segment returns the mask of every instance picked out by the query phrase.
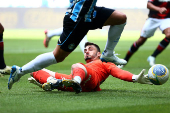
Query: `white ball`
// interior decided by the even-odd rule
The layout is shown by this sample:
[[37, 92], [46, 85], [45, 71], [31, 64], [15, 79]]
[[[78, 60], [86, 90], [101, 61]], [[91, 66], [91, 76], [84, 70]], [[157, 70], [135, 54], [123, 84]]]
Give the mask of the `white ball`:
[[169, 76], [169, 71], [167, 67], [161, 64], [155, 64], [157, 65], [153, 65], [149, 70], [148, 73], [148, 77], [151, 82], [156, 85], [162, 85], [163, 84], [168, 80]]

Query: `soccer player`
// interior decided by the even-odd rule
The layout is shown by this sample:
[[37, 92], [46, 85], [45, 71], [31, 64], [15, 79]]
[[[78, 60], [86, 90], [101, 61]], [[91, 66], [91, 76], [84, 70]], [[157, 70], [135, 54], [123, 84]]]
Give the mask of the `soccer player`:
[[69, 0], [72, 1], [70, 7], [67, 11], [64, 18], [63, 23], [63, 32], [60, 37], [58, 41], [58, 43], [54, 51], [47, 53], [42, 54], [36, 57], [36, 58], [25, 65], [21, 67], [16, 66], [16, 65], [12, 66], [12, 68], [10, 76], [8, 82], [8, 89], [11, 89], [13, 84], [19, 80], [23, 75], [42, 69], [50, 65], [58, 63], [63, 61], [78, 45], [83, 38], [88, 32], [90, 30], [94, 30], [98, 28], [103, 28], [101, 27], [110, 25], [108, 36], [108, 38], [105, 49], [101, 56], [101, 60], [104, 61], [109, 62], [107, 61], [112, 62], [118, 65], [123, 65], [127, 63], [124, 59], [120, 59], [116, 56], [114, 55], [113, 51], [118, 42], [122, 32], [126, 23], [126, 15], [118, 11], [111, 9], [110, 9], [103, 7], [97, 7], [96, 4], [97, 0]]
[[[53, 30], [46, 30], [44, 31], [45, 35], [45, 38], [43, 42], [45, 48], [46, 47], [47, 48], [52, 37], [57, 36], [61, 36], [61, 35], [63, 31], [63, 27]], [[81, 51], [84, 52], [84, 45], [87, 41], [88, 43], [87, 36], [84, 36], [84, 37], [79, 44]]]
[[[128, 62], [131, 57], [139, 48], [141, 46], [145, 43], [147, 39], [154, 35], [155, 32], [158, 27], [162, 32], [163, 33], [165, 34], [165, 38], [161, 41], [155, 51], [148, 57], [147, 61], [148, 61], [150, 66], [153, 66], [155, 64], [155, 60], [157, 56], [158, 55], [167, 47], [170, 41], [170, 0], [148, 0], [147, 7], [149, 10], [149, 17], [146, 21], [144, 26], [141, 32], [140, 38], [132, 44], [132, 45], [128, 51], [124, 59]], [[122, 68], [123, 66], [123, 65], [119, 67]]]
[[120, 69], [113, 63], [107, 62], [109, 63], [103, 62], [99, 59], [101, 55], [99, 46], [93, 43], [87, 42], [85, 45], [84, 54], [84, 58], [87, 64], [77, 63], [72, 65], [71, 69], [72, 73], [69, 75], [58, 73], [56, 71], [56, 73], [46, 69], [40, 70], [36, 72], [31, 73], [31, 75], [35, 78], [29, 78], [30, 83], [33, 83], [41, 87], [46, 91], [50, 91], [54, 89], [58, 89], [64, 91], [75, 91], [76, 93], [80, 93], [81, 91], [85, 92], [96, 91], [100, 91], [100, 85], [107, 79], [109, 75], [111, 75], [122, 80], [132, 82], [137, 82], [143, 84], [153, 84], [148, 80], [148, 75], [144, 75], [144, 68], [139, 75], [135, 75], [127, 71]]
[[6, 66], [4, 59], [4, 47], [3, 36], [4, 28], [0, 22], [0, 77], [1, 77], [5, 75], [9, 75], [11, 70], [11, 67], [10, 66]]

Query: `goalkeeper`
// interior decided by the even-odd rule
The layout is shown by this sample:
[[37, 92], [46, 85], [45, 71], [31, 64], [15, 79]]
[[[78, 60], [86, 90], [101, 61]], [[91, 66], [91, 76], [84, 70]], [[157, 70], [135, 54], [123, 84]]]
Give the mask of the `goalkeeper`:
[[30, 74], [34, 77], [28, 78], [30, 82], [40, 86], [41, 87], [45, 90], [48, 91], [52, 91], [50, 90], [56, 89], [64, 91], [75, 91], [76, 93], [85, 92], [96, 91], [100, 91], [100, 85], [107, 79], [109, 75], [111, 75], [122, 80], [130, 82], [137, 82], [143, 84], [152, 84], [149, 80], [147, 75], [144, 75], [145, 69], [142, 70], [139, 75], [135, 75], [127, 71], [118, 68], [114, 63], [107, 62], [103, 62], [99, 59], [101, 55], [99, 46], [93, 43], [87, 42], [85, 44], [84, 54], [84, 58], [86, 62], [86, 64], [78, 63], [72, 65], [71, 70], [71, 74], [69, 75], [58, 73], [56, 71], [56, 73], [46, 69], [40, 70], [32, 73]]

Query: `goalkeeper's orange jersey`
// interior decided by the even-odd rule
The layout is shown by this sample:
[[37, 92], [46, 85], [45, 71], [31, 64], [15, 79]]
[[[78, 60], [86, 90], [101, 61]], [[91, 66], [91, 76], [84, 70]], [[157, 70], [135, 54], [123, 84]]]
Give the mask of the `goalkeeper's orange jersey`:
[[[83, 89], [89, 91], [97, 91], [101, 90], [100, 87], [99, 87], [102, 82], [106, 80], [106, 77], [107, 79], [109, 75], [113, 75], [112, 76], [120, 79], [126, 81], [132, 82], [132, 78], [133, 74], [129, 72], [118, 68], [115, 64], [109, 62], [105, 63], [107, 62], [103, 62], [100, 60], [96, 60], [89, 63], [85, 64], [83, 64], [87, 70], [87, 76], [84, 81], [83, 80], [81, 84], [82, 88]], [[113, 82], [114, 84], [114, 81]]]

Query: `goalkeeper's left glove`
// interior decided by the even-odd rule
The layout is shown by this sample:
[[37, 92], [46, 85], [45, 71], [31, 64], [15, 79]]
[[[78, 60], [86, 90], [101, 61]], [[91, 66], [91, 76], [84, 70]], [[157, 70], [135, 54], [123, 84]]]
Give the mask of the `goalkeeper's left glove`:
[[143, 84], [148, 84], [152, 85], [154, 83], [150, 82], [150, 81], [148, 77], [148, 74], [144, 75], [145, 69], [143, 69], [140, 73], [139, 75], [133, 75], [132, 78], [133, 82], [137, 82]]

